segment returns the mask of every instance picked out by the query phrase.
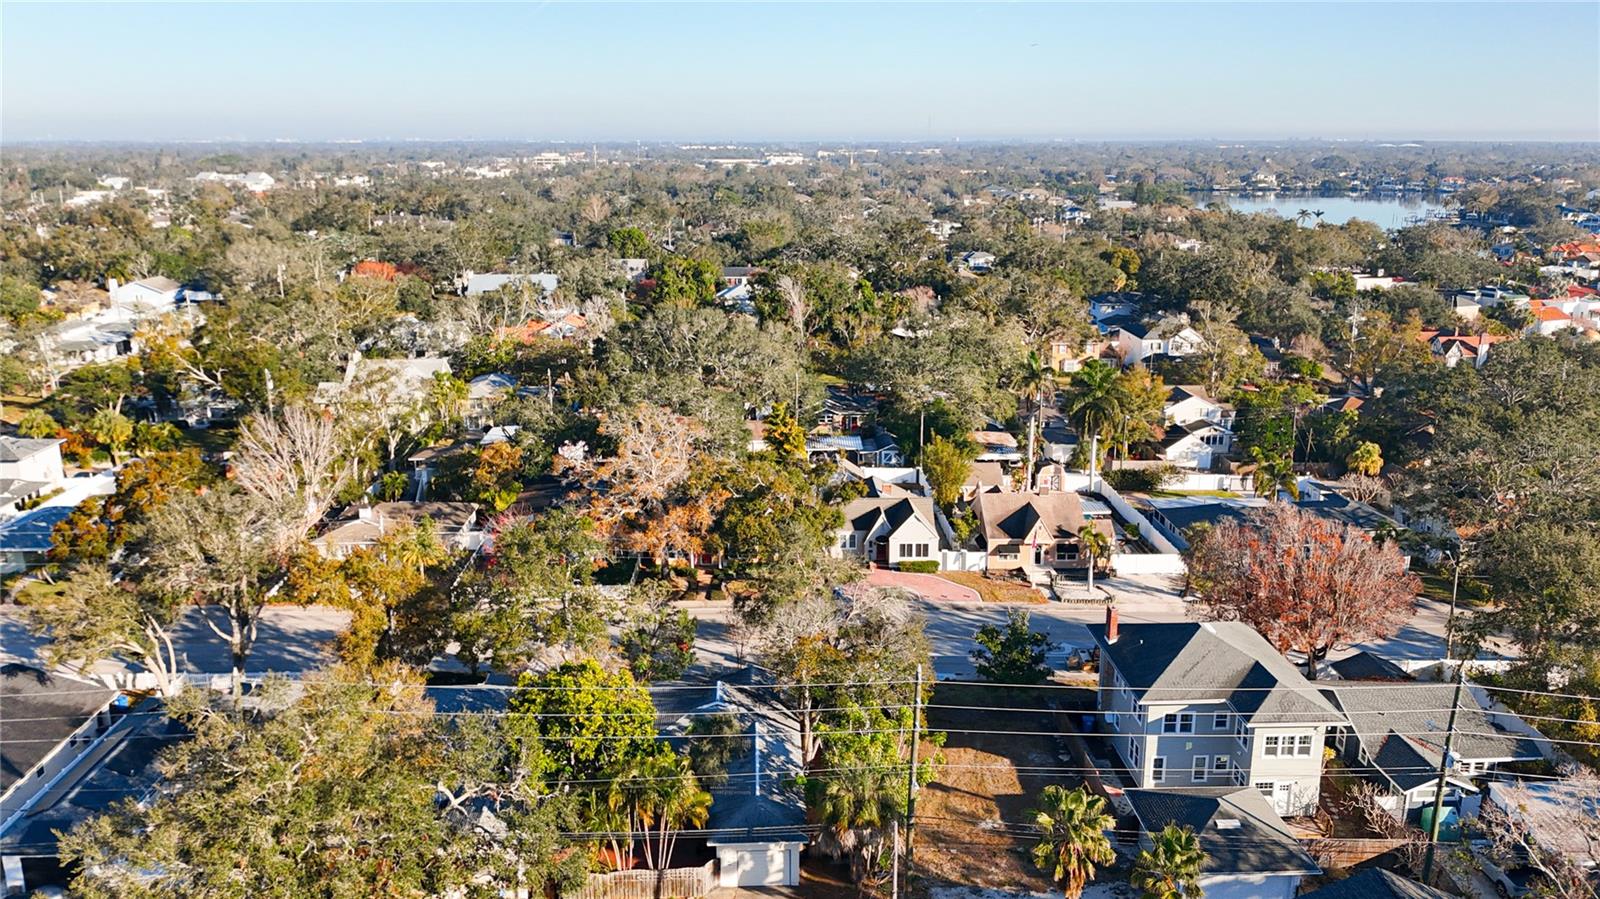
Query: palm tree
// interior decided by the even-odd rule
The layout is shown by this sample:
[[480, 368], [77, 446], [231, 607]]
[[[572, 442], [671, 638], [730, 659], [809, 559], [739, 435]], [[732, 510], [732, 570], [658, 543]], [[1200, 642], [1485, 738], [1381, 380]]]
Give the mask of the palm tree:
[[1287, 454], [1271, 454], [1264, 452], [1260, 446], [1251, 446], [1250, 454], [1256, 466], [1252, 476], [1252, 486], [1257, 495], [1266, 497], [1275, 502], [1280, 492], [1286, 492], [1295, 500], [1299, 499], [1298, 485], [1293, 468], [1292, 458]]
[[1095, 568], [1098, 560], [1102, 558], [1108, 558], [1111, 550], [1110, 539], [1102, 532], [1095, 527], [1093, 523], [1086, 523], [1077, 532], [1078, 539], [1083, 550], [1087, 555], [1089, 560], [1088, 573], [1088, 589], [1092, 594]]
[[1298, 225], [1303, 225], [1306, 220], [1312, 216], [1311, 211], [1302, 207], [1298, 211], [1294, 218], [1294, 219]]
[[1191, 827], [1168, 824], [1160, 833], [1155, 835], [1151, 849], [1141, 851], [1135, 862], [1131, 883], [1142, 891], [1142, 899], [1201, 899], [1204, 893], [1198, 881], [1203, 866], [1209, 856], [1201, 849], [1198, 838]]
[[1106, 813], [1104, 798], [1091, 795], [1082, 787], [1070, 791], [1058, 785], [1046, 786], [1040, 797], [1040, 808], [1032, 812], [1034, 824], [1042, 831], [1040, 841], [1033, 849], [1033, 861], [1042, 869], [1051, 870], [1053, 879], [1061, 885], [1066, 899], [1080, 899], [1087, 883], [1095, 875], [1095, 865], [1111, 865], [1116, 858], [1107, 834], [1115, 825], [1114, 817]]
[[670, 863], [673, 849], [681, 830], [701, 827], [707, 822], [712, 796], [701, 788], [686, 756], [670, 752], [662, 752], [652, 756], [638, 766], [639, 775], [646, 788], [638, 793], [634, 812], [643, 833], [647, 867], [664, 870]]
[[1078, 433], [1081, 442], [1095, 436], [1106, 437], [1121, 414], [1121, 395], [1118, 389], [1118, 370], [1113, 366], [1096, 358], [1087, 361], [1072, 377], [1071, 388], [1065, 407], [1066, 414]]
[[1030, 476], [1033, 471], [1040, 425], [1039, 418], [1045, 395], [1054, 393], [1056, 371], [1048, 365], [1037, 351], [1029, 351], [1022, 369], [1017, 378], [1016, 386], [1028, 412], [1028, 428], [1027, 471]]

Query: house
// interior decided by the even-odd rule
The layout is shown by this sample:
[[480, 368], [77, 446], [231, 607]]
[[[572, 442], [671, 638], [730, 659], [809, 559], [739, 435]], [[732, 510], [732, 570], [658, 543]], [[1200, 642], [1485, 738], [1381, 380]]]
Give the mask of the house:
[[1463, 321], [1474, 321], [1479, 317], [1482, 307], [1473, 299], [1463, 296], [1453, 296], [1451, 300], [1452, 309], [1457, 317]]
[[1087, 359], [1100, 357], [1110, 348], [1110, 344], [1102, 338], [1084, 341], [1054, 340], [1050, 342], [1047, 353], [1047, 364], [1055, 372], [1071, 373], [1080, 370]]
[[[1028, 575], [1065, 571], [1082, 572], [1088, 569], [1088, 558], [1082, 550], [1078, 532], [1090, 522], [1076, 493], [1041, 493], [1029, 492], [981, 492], [972, 499], [971, 508], [977, 520], [973, 541], [974, 548], [984, 550], [986, 570], [991, 573], [1018, 572]], [[1092, 524], [1114, 543], [1115, 537], [1109, 521], [1099, 520]]]
[[50, 786], [84, 747], [94, 742], [112, 723], [112, 707], [121, 693], [98, 683], [19, 664], [0, 665], [0, 828]]
[[1301, 895], [1300, 899], [1452, 899], [1452, 895], [1381, 868], [1365, 868], [1344, 879]]
[[1009, 492], [1013, 485], [1013, 479], [1000, 462], [988, 461], [984, 462], [974, 462], [970, 465], [968, 476], [961, 488], [961, 500], [970, 503], [977, 494], [987, 492]]
[[[58, 834], [69, 832], [81, 823], [124, 801], [143, 802], [154, 796], [162, 778], [157, 762], [162, 752], [191, 735], [181, 723], [167, 716], [157, 700], [145, 700], [134, 712], [105, 718], [98, 713], [91, 724], [98, 732], [80, 730], [57, 748], [61, 767], [49, 789], [41, 791], [14, 813], [0, 813], [0, 893], [46, 895], [45, 888], [65, 889], [74, 871], [59, 859]], [[99, 702], [98, 696], [85, 692], [78, 713]]]
[[1380, 681], [1407, 682], [1415, 680], [1405, 670], [1391, 661], [1368, 651], [1363, 650], [1339, 660], [1327, 663], [1324, 669], [1324, 677], [1349, 681]]
[[497, 372], [477, 376], [468, 383], [466, 422], [470, 427], [482, 427], [490, 424], [493, 406], [516, 391], [518, 382], [509, 375]]
[[452, 371], [448, 359], [441, 356], [393, 359], [368, 358], [357, 351], [348, 360], [342, 382], [319, 382], [313, 394], [320, 405], [329, 406], [336, 404], [351, 388], [372, 393], [371, 399], [388, 405], [403, 406], [424, 398], [436, 375], [449, 375]]
[[818, 421], [818, 426], [836, 434], [848, 434], [860, 431], [872, 424], [875, 420], [880, 400], [876, 395], [858, 392], [830, 385], [826, 391]]
[[753, 288], [752, 280], [764, 270], [754, 266], [723, 266], [721, 273], [721, 290], [744, 288]]
[[415, 526], [425, 519], [433, 522], [440, 544], [455, 550], [470, 551], [478, 549], [484, 541], [484, 533], [478, 526], [478, 506], [472, 503], [458, 502], [416, 502], [398, 501], [356, 506], [353, 515], [336, 522], [326, 531], [309, 542], [324, 557], [341, 559], [358, 549], [372, 547], [386, 533], [406, 525]]
[[1293, 899], [1303, 877], [1322, 874], [1320, 867], [1263, 794], [1249, 787], [1226, 786], [1170, 790], [1134, 789], [1125, 794], [1139, 823], [1141, 849], [1153, 846], [1152, 836], [1171, 824], [1192, 829], [1206, 857], [1197, 882], [1207, 899]]
[[1496, 286], [1490, 286], [1456, 291], [1450, 294], [1451, 299], [1460, 298], [1474, 303], [1481, 308], [1499, 307], [1503, 305], [1525, 309], [1531, 299], [1529, 295], [1518, 291]]
[[63, 441], [59, 439], [30, 439], [0, 435], [0, 520], [16, 514], [19, 505], [38, 498], [59, 486], [65, 478], [60, 448]]
[[935, 509], [931, 498], [911, 495], [902, 488], [886, 490], [879, 488], [871, 491], [882, 495], [869, 495], [850, 501], [843, 509], [845, 523], [837, 532], [831, 554], [837, 558], [860, 557], [875, 565], [894, 567], [910, 561], [920, 562], [939, 561], [941, 544]]
[[1533, 321], [1525, 328], [1524, 333], [1549, 336], [1564, 330], [1576, 329], [1577, 325], [1572, 317], [1557, 305], [1548, 305], [1543, 301], [1531, 301], [1529, 312]]
[[1218, 783], [1257, 790], [1279, 815], [1307, 815], [1315, 812], [1320, 792], [1324, 738], [1328, 729], [1346, 723], [1342, 714], [1256, 631], [1241, 622], [1195, 622], [1119, 625], [1117, 609], [1109, 607], [1105, 624], [1088, 627], [1101, 652], [1098, 707], [1115, 748], [1139, 788], [1210, 786]]
[[617, 274], [631, 284], [636, 284], [646, 276], [650, 266], [650, 262], [647, 258], [625, 257], [613, 260], [612, 265]]
[[[712, 800], [704, 830], [706, 846], [716, 858], [718, 885], [726, 888], [799, 885], [801, 854], [810, 842], [806, 829], [807, 815], [804, 797], [796, 781], [805, 772], [798, 743], [799, 723], [754, 669], [747, 669], [702, 691], [676, 691], [689, 697], [665, 699], [658, 703], [658, 717], [674, 719], [663, 729], [675, 743], [695, 720], [714, 715], [732, 716], [740, 735], [727, 738], [730, 748], [724, 779], [709, 788]], [[681, 709], [686, 701], [699, 703], [684, 710], [661, 708], [676, 702]]]
[[47, 555], [53, 544], [53, 530], [55, 525], [69, 517], [75, 509], [69, 505], [52, 505], [34, 509], [0, 523], [0, 574], [19, 572], [44, 564], [47, 560]]
[[852, 480], [866, 484], [867, 495], [891, 495], [896, 488], [907, 495], [930, 496], [932, 492], [920, 467], [888, 466], [860, 466], [841, 458], [832, 483], [837, 484]]
[[181, 286], [178, 281], [162, 276], [156, 276], [120, 285], [115, 277], [107, 279], [107, 289], [113, 304], [137, 312], [158, 312], [170, 310], [176, 303]]
[[[1338, 756], [1384, 790], [1383, 804], [1398, 817], [1415, 819], [1423, 806], [1433, 803], [1448, 718], [1455, 692], [1454, 684], [1382, 683], [1349, 682], [1324, 685], [1323, 692], [1348, 721], [1333, 731], [1333, 745]], [[1450, 809], [1460, 809], [1463, 799], [1479, 792], [1472, 779], [1495, 771], [1504, 764], [1545, 759], [1544, 739], [1514, 715], [1492, 711], [1472, 689], [1462, 691], [1451, 748], [1453, 763], [1447, 778], [1445, 802]]]
[[1016, 437], [994, 425], [990, 425], [984, 429], [970, 432], [968, 437], [980, 450], [974, 461], [981, 462], [998, 462], [1015, 465], [1023, 460], [1023, 455], [1019, 449]]
[[1091, 298], [1089, 302], [1089, 311], [1092, 322], [1099, 325], [1110, 318], [1136, 320], [1139, 316], [1144, 297], [1141, 293], [1129, 291], [1101, 294]]
[[1123, 322], [1112, 327], [1107, 334], [1124, 366], [1134, 365], [1156, 356], [1179, 358], [1193, 354], [1203, 347], [1204, 341], [1200, 334], [1189, 325], [1186, 315], [1170, 315], [1148, 322]]
[[1196, 420], [1185, 424], [1174, 424], [1166, 427], [1158, 444], [1157, 458], [1182, 468], [1208, 472], [1232, 447], [1232, 432], [1220, 425], [1203, 420]]
[[960, 254], [956, 257], [957, 268], [977, 274], [987, 273], [992, 270], [997, 260], [994, 254], [982, 251], [973, 251]]
[[1441, 359], [1447, 367], [1452, 367], [1464, 360], [1470, 361], [1475, 368], [1480, 368], [1488, 359], [1490, 348], [1493, 344], [1514, 338], [1488, 334], [1469, 334], [1450, 328], [1442, 331], [1426, 330], [1419, 332], [1419, 336], [1429, 347], [1433, 355]]
[[812, 462], [843, 459], [862, 466], [900, 466], [905, 458], [896, 439], [886, 431], [876, 429], [872, 431], [835, 435], [812, 435], [807, 437], [806, 448], [808, 456]]
[[521, 274], [517, 273], [477, 273], [467, 270], [456, 280], [457, 292], [464, 296], [474, 296], [499, 290], [509, 286], [527, 286], [537, 288], [543, 297], [552, 294], [559, 287], [559, 277], [552, 273]]

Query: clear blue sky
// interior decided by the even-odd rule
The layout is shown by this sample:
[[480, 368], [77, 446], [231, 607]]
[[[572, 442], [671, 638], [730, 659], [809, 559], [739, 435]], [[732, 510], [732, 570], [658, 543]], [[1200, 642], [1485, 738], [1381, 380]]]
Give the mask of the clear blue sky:
[[5, 3], [0, 6], [0, 139], [290, 139], [777, 140], [1160, 138], [1600, 139], [1600, 3], [1079, 4], [653, 3], [349, 4], [275, 3], [147, 4]]

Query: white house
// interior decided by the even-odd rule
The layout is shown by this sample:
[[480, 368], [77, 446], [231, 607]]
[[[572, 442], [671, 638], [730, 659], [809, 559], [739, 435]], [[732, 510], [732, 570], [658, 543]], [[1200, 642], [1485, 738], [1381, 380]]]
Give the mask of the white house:
[[972, 251], [958, 255], [956, 262], [959, 267], [974, 273], [986, 273], [992, 270], [997, 260], [994, 254], [983, 251]]
[[884, 494], [865, 496], [851, 501], [843, 508], [845, 523], [837, 532], [831, 554], [837, 558], [859, 557], [881, 566], [897, 566], [905, 562], [939, 561], [941, 548], [935, 510], [931, 498], [913, 495], [903, 489], [873, 490], [868, 491]]
[[1215, 399], [1203, 385], [1176, 385], [1170, 388], [1168, 400], [1163, 409], [1164, 421], [1169, 424], [1185, 425], [1197, 421], [1209, 422], [1231, 429], [1235, 418], [1235, 410], [1232, 405]]
[[458, 278], [456, 284], [458, 292], [465, 296], [473, 296], [498, 290], [511, 285], [530, 285], [538, 288], [542, 295], [548, 296], [559, 287], [559, 276], [552, 273], [519, 274], [513, 273], [477, 273], [467, 270]]
[[1298, 891], [1302, 878], [1323, 873], [1299, 839], [1259, 792], [1248, 787], [1209, 787], [1174, 790], [1132, 789], [1125, 794], [1139, 822], [1141, 849], [1153, 846], [1152, 835], [1171, 825], [1193, 829], [1206, 856], [1198, 882], [1206, 899], [1292, 899]]
[[114, 278], [107, 279], [107, 289], [114, 306], [122, 307], [134, 313], [159, 313], [168, 311], [175, 306], [182, 285], [170, 278], [158, 276], [121, 284]]
[[1235, 411], [1233, 406], [1216, 400], [1202, 385], [1176, 385], [1171, 388], [1163, 413], [1166, 427], [1161, 443], [1160, 458], [1179, 466], [1199, 470], [1209, 470], [1215, 461], [1229, 452], [1232, 446]]
[[1203, 337], [1188, 324], [1187, 316], [1165, 316], [1153, 322], [1125, 322], [1112, 328], [1108, 333], [1115, 346], [1124, 366], [1131, 366], [1158, 356], [1180, 358], [1198, 352], [1204, 344]]
[[369, 548], [385, 535], [403, 526], [416, 526], [426, 519], [431, 521], [440, 544], [456, 550], [474, 551], [484, 543], [485, 535], [478, 522], [477, 504], [461, 502], [422, 502], [400, 501], [358, 506], [353, 516], [337, 522], [322, 534], [309, 542], [323, 557], [341, 559], [358, 549]]
[[1098, 705], [1113, 743], [1136, 785], [1152, 789], [1221, 785], [1255, 788], [1282, 815], [1307, 815], [1315, 812], [1320, 792], [1324, 738], [1328, 728], [1345, 724], [1346, 718], [1255, 630], [1240, 622], [1166, 623], [1119, 626], [1117, 609], [1109, 607], [1105, 624], [1088, 627], [1101, 652]]
[[18, 505], [41, 496], [59, 486], [65, 479], [59, 439], [26, 439], [0, 435], [0, 519], [15, 514]]

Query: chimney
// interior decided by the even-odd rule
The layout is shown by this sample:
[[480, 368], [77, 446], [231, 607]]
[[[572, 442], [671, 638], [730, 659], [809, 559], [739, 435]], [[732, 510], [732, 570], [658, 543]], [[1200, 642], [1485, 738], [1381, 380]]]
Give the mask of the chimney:
[[1119, 635], [1119, 619], [1118, 612], [1115, 605], [1108, 605], [1106, 609], [1105, 628], [1106, 626], [1106, 640], [1108, 644], [1116, 643]]

